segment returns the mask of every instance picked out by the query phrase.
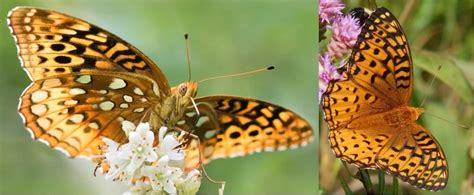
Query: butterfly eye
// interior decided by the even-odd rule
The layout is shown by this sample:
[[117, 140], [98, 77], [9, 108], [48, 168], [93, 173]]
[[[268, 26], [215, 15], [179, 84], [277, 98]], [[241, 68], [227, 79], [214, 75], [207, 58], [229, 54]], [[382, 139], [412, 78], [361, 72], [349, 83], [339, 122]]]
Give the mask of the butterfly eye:
[[184, 96], [185, 95], [186, 95], [187, 90], [187, 86], [186, 85], [182, 85], [179, 87], [179, 91], [180, 95]]

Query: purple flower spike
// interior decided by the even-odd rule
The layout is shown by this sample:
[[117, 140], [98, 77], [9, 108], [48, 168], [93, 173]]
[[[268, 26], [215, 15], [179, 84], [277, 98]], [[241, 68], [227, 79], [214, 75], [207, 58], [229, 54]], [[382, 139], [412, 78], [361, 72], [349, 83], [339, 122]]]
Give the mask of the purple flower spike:
[[329, 54], [338, 58], [340, 58], [352, 48], [355, 44], [357, 40], [358, 35], [360, 34], [361, 30], [360, 26], [358, 24], [358, 20], [351, 15], [343, 16], [342, 15], [335, 18], [332, 23], [332, 28], [333, 34], [329, 44], [328, 45]]
[[344, 8], [344, 4], [342, 4], [340, 0], [320, 0], [319, 3], [319, 13], [320, 21], [328, 23], [330, 23], [332, 19], [336, 17], [337, 16], [342, 15], [342, 14], [341, 10]]
[[332, 80], [338, 80], [343, 78], [337, 71], [336, 67], [335, 66], [331, 64], [331, 57], [329, 53], [325, 53], [319, 57], [319, 100], [321, 100], [321, 95], [325, 92], [329, 82]]

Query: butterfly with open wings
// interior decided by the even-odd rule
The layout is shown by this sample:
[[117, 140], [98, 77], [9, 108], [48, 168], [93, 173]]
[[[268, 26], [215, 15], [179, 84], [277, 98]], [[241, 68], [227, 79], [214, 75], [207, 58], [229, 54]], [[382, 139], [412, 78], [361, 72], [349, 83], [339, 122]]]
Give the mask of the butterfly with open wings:
[[[347, 162], [352, 163], [361, 168], [376, 168], [381, 169], [419, 188], [436, 191], [444, 189], [447, 185], [448, 175], [448, 168], [446, 158], [441, 146], [436, 140], [431, 133], [416, 122], [424, 109], [408, 106], [413, 86], [413, 64], [407, 40], [402, 28], [396, 18], [385, 8], [381, 7], [370, 13], [355, 13], [361, 17], [362, 29], [342, 76], [344, 79], [331, 81], [322, 97], [322, 105], [325, 120], [329, 125], [329, 142], [336, 156]], [[365, 9], [357, 9], [361, 12]]]
[[[155, 63], [136, 48], [115, 35], [85, 21], [58, 12], [36, 8], [18, 7], [9, 12], [8, 23], [18, 48], [19, 57], [25, 70], [32, 82], [23, 93], [20, 100], [19, 110], [26, 127], [34, 139], [40, 140], [51, 147], [62, 151], [72, 157], [82, 156], [92, 157], [101, 153], [100, 147], [103, 143], [101, 138], [106, 137], [120, 143], [127, 141], [125, 133], [121, 129], [121, 122], [125, 120], [130, 121], [136, 125], [140, 122], [150, 122], [152, 129], [156, 130], [162, 126], [192, 130], [199, 138], [201, 143], [199, 147], [195, 144], [190, 144], [185, 167], [196, 167], [199, 160], [196, 154], [200, 153], [204, 162], [217, 158], [231, 157], [250, 154], [255, 152], [278, 150], [297, 147], [307, 144], [312, 138], [312, 130], [308, 122], [297, 114], [280, 106], [255, 99], [229, 96], [212, 96], [195, 98], [199, 83], [191, 81], [183, 83], [175, 87], [170, 87], [165, 76]], [[191, 103], [194, 99], [196, 106]]]

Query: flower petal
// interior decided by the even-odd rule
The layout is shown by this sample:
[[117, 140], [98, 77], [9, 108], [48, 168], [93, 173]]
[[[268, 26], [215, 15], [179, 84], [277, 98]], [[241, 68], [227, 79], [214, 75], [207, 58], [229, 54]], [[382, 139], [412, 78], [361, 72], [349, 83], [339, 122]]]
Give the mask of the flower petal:
[[168, 129], [167, 127], [163, 126], [159, 129], [159, 142], [161, 143], [165, 134]]
[[128, 121], [123, 121], [122, 124], [122, 129], [126, 134], [127, 135], [131, 132], [135, 130], [136, 127], [135, 126], [132, 122]]

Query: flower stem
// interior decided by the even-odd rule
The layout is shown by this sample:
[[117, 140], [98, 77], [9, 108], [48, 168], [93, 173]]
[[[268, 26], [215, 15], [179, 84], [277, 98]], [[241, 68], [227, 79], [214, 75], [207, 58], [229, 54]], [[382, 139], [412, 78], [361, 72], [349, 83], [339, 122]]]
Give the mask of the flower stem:
[[395, 177], [393, 177], [392, 195], [398, 195], [398, 179]]
[[385, 174], [382, 170], [378, 170], [378, 194], [384, 194], [385, 182]]
[[343, 188], [346, 195], [353, 195], [353, 192], [352, 192], [344, 178], [341, 176], [339, 176], [340, 184], [341, 182], [342, 188]]
[[360, 176], [360, 181], [363, 183], [364, 187], [365, 188], [368, 195], [370, 195], [375, 194], [373, 190], [372, 183], [370, 179], [370, 176], [367, 170], [365, 169], [359, 169], [359, 173], [361, 177]]

